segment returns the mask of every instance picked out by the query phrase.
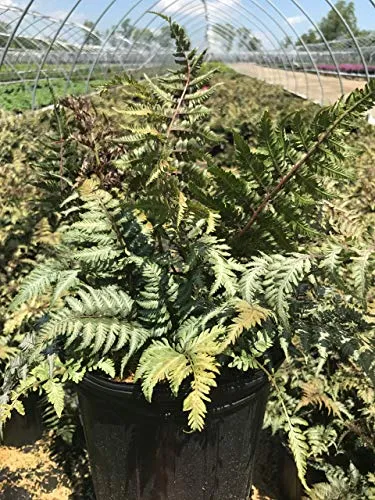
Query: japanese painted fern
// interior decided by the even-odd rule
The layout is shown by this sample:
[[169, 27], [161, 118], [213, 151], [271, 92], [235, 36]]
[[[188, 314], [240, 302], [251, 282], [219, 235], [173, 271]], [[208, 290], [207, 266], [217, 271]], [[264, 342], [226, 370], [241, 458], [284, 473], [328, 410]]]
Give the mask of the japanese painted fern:
[[[64, 383], [70, 380], [78, 384], [87, 370], [101, 370], [110, 377], [130, 375], [140, 381], [146, 398], [151, 401], [155, 385], [166, 382], [176, 396], [185, 380], [183, 405], [191, 430], [202, 430], [211, 391], [223, 369], [244, 370], [262, 367], [272, 379], [272, 368], [266, 363], [268, 348], [280, 344], [286, 352], [316, 348], [323, 359], [331, 347], [354, 359], [371, 375], [373, 371], [372, 346], [366, 341], [369, 327], [361, 313], [373, 264], [370, 246], [361, 252], [338, 241], [335, 248], [323, 246], [321, 235], [324, 224], [323, 200], [330, 197], [327, 180], [345, 181], [351, 175], [343, 169], [341, 161], [347, 153], [345, 138], [360, 114], [374, 104], [374, 82], [320, 112], [310, 125], [297, 113], [285, 127], [274, 125], [266, 113], [259, 127], [259, 146], [253, 151], [239, 135], [235, 135], [236, 157], [233, 167], [218, 167], [209, 152], [217, 139], [208, 126], [209, 98], [214, 89], [208, 86], [212, 72], [202, 73], [203, 55], [192, 49], [183, 29], [166, 17], [176, 44], [176, 68], [161, 77], [139, 81], [126, 77], [119, 81], [121, 99], [116, 111], [122, 118], [123, 133], [112, 138], [122, 155], [110, 166], [118, 182], [110, 186], [98, 167], [87, 179], [80, 178], [60, 210], [64, 218], [54, 256], [29, 274], [13, 301], [12, 310], [39, 296], [49, 301], [48, 310], [23, 343], [23, 351], [9, 365], [4, 386], [3, 419], [15, 408], [22, 412], [21, 395], [42, 386], [59, 415], [64, 405]], [[290, 438], [302, 478], [307, 454], [299, 419], [290, 417]], [[340, 330], [340, 313], [354, 316], [347, 330]], [[329, 311], [319, 309], [327, 296], [338, 304]], [[353, 280], [345, 281], [345, 274], [352, 274]]]

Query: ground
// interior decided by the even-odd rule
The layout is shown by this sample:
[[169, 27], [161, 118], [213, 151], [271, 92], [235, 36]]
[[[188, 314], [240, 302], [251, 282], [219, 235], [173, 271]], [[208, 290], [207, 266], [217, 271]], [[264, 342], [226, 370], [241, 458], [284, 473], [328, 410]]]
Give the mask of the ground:
[[[325, 105], [329, 105], [336, 101], [342, 94], [339, 78], [336, 76], [326, 75], [293, 71], [288, 71], [280, 69], [265, 67], [250, 63], [238, 63], [229, 65], [239, 73], [265, 81], [271, 84], [276, 84], [293, 93], [316, 103], [321, 103]], [[357, 88], [363, 87], [366, 82], [366, 78], [348, 78], [342, 77], [341, 81], [344, 94], [347, 94]], [[369, 114], [375, 119], [375, 107]]]

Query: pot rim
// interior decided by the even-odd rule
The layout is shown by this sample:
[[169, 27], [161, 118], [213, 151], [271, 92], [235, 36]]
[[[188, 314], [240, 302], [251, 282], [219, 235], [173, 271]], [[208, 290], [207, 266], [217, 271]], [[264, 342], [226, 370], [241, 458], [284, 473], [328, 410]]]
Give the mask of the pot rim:
[[[90, 394], [96, 398], [109, 399], [122, 405], [124, 401], [132, 401], [141, 405], [161, 407], [172, 410], [180, 408], [183, 400], [190, 391], [190, 383], [182, 385], [177, 396], [173, 395], [168, 384], [158, 384], [154, 389], [151, 403], [145, 399], [140, 382], [121, 382], [108, 379], [95, 373], [87, 373], [77, 388], [79, 393]], [[243, 404], [269, 385], [268, 376], [260, 369], [254, 369], [246, 372], [238, 372], [236, 377], [228, 379], [218, 377], [217, 386], [212, 388], [207, 406], [211, 410], [228, 406], [237, 406]], [[283, 352], [278, 348], [272, 348], [270, 354], [271, 366], [276, 369], [280, 366], [284, 359]]]

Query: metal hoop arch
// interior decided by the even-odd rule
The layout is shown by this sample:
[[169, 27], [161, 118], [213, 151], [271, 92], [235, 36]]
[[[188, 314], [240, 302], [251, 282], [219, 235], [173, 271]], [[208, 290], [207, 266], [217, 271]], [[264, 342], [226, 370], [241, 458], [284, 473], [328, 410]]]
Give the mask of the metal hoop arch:
[[[341, 33], [345, 32], [346, 39], [332, 40], [322, 31], [320, 23], [314, 19], [310, 9], [302, 4], [302, 0], [285, 0], [282, 8], [279, 0], [194, 0], [187, 2], [180, 0], [129, 0], [125, 9], [120, 0], [101, 0], [103, 6], [88, 27], [75, 22], [73, 14], [80, 15], [89, 0], [71, 0], [71, 6], [62, 19], [31, 10], [38, 0], [28, 0], [24, 8], [8, 5], [2, 6], [0, 1], [0, 23], [4, 18], [0, 48], [0, 69], [6, 68], [0, 79], [1, 85], [21, 83], [27, 91], [31, 87], [31, 106], [36, 107], [40, 79], [49, 79], [53, 85], [63, 85], [63, 94], [67, 93], [75, 81], [82, 82], [77, 86], [87, 92], [95, 73], [100, 80], [107, 77], [111, 68], [141, 69], [146, 71], [153, 66], [168, 64], [170, 46], [156, 42], [157, 34], [153, 38], [154, 42], [150, 43], [144, 36], [148, 28], [159, 34], [163, 23], [156, 18], [150, 19], [144, 18], [149, 10], [160, 10], [176, 19], [187, 28], [189, 34], [197, 39], [201, 48], [207, 48], [209, 56], [229, 62], [235, 61], [235, 51], [242, 51], [237, 60], [252, 63], [251, 74], [268, 82], [281, 84], [285, 89], [322, 103], [331, 95], [325, 95], [328, 74], [336, 76], [337, 94], [343, 94], [347, 86], [346, 77], [363, 78], [368, 81], [375, 76], [374, 56], [375, 38], [369, 35], [357, 37], [355, 31], [336, 5], [335, 0], [321, 0], [337, 16], [342, 26]], [[306, 43], [287, 14], [287, 6], [293, 7], [309, 24], [322, 42], [312, 44]], [[136, 34], [126, 39], [120, 36], [122, 23], [128, 18], [137, 30]], [[258, 33], [263, 42], [262, 50], [254, 50], [251, 41], [251, 33]], [[228, 42], [234, 39], [220, 27], [226, 23], [230, 24], [236, 35], [231, 51]], [[116, 7], [117, 21], [104, 35], [99, 33], [113, 15]], [[249, 34], [241, 37], [238, 30], [243, 27], [249, 28]], [[287, 37], [292, 41], [286, 46], [280, 42]], [[375, 8], [375, 0], [368, 0], [367, 6]], [[358, 69], [344, 69], [352, 64]]]

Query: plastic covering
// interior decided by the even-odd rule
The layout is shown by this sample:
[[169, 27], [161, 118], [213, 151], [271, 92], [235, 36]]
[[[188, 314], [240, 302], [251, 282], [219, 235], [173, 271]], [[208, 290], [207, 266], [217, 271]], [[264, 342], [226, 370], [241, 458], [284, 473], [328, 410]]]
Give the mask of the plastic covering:
[[[89, 92], [93, 83], [121, 70], [144, 71], [170, 63], [173, 48], [163, 30], [164, 21], [148, 11], [155, 11], [169, 15], [186, 27], [195, 45], [208, 50], [208, 58], [225, 61], [244, 73], [279, 85], [299, 95], [321, 103], [330, 102], [340, 94], [348, 92], [358, 84], [375, 77], [375, 30], [363, 36], [356, 36], [349, 21], [339, 11], [332, 0], [188, 0], [132, 0], [103, 0], [94, 4], [89, 0], [67, 0], [64, 4], [65, 10], [45, 15], [36, 9], [45, 10], [40, 6], [51, 4], [48, 0], [32, 0], [19, 7], [11, 0], [0, 0], [0, 85], [21, 85], [29, 91], [32, 108], [38, 107], [38, 87], [47, 79], [52, 89], [58, 82], [60, 95], [76, 91], [79, 82], [79, 92]], [[320, 28], [319, 19], [330, 10], [334, 10], [341, 27], [339, 40], [327, 40]], [[365, 9], [375, 22], [375, 0], [356, 0], [355, 5]], [[314, 30], [316, 43], [307, 45], [300, 36], [302, 24], [304, 32]]]

